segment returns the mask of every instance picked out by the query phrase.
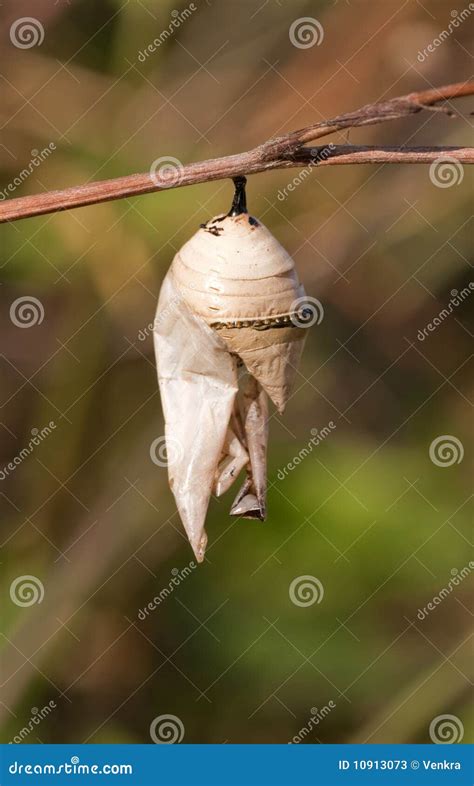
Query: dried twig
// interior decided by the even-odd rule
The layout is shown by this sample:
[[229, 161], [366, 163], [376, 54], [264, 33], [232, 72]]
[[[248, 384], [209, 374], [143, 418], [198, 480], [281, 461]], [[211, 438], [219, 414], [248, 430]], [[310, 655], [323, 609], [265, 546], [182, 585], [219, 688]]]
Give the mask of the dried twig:
[[[370, 163], [430, 163], [445, 155], [464, 164], [474, 164], [474, 148], [460, 147], [390, 147], [339, 145], [328, 145], [316, 147], [304, 147], [307, 143], [344, 129], [375, 124], [402, 118], [426, 109], [431, 109], [440, 102], [474, 94], [474, 82], [465, 82], [413, 93], [384, 102], [367, 105], [356, 111], [271, 139], [250, 151], [156, 172], [137, 174], [46, 193], [14, 199], [0, 204], [0, 223], [173, 188], [248, 174], [304, 165], [315, 166]], [[448, 115], [455, 115], [445, 104], [440, 109]]]

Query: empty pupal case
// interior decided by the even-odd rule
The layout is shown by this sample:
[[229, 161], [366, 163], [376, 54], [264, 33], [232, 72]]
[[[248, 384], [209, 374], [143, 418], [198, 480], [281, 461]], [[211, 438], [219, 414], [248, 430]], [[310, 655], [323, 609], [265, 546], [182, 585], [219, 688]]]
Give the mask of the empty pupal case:
[[228, 489], [242, 469], [246, 470], [245, 481], [231, 509], [233, 515], [264, 519], [266, 512], [266, 457], [268, 426], [267, 393], [281, 414], [290, 395], [306, 334], [297, 318], [298, 304], [305, 294], [297, 276], [293, 260], [265, 226], [246, 212], [245, 178], [235, 178], [236, 191], [230, 213], [210, 219], [177, 253], [163, 283], [155, 321], [154, 338], [160, 388], [164, 412], [170, 485], [181, 517], [197, 559], [203, 561], [207, 540], [204, 524], [211, 493], [219, 495]]

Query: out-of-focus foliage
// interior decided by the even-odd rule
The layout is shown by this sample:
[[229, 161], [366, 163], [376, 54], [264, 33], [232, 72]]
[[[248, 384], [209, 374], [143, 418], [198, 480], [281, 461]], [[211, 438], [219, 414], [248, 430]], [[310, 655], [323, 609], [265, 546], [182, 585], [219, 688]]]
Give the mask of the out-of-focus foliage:
[[[467, 296], [433, 332], [421, 332], [472, 279], [471, 177], [466, 167], [451, 187], [439, 187], [424, 166], [325, 167], [308, 175], [289, 170], [251, 177], [248, 188], [249, 205], [293, 255], [308, 293], [322, 301], [325, 319], [308, 336], [298, 383], [284, 417], [271, 416], [269, 518], [265, 524], [228, 518], [229, 498], [210, 503], [208, 561], [180, 579], [192, 558], [167, 485], [166, 470], [150, 461], [150, 443], [164, 432], [150, 333], [160, 283], [177, 248], [206, 220], [229, 206], [231, 183], [211, 183], [25, 221], [1, 227], [1, 323], [3, 356], [0, 466], [6, 467], [50, 421], [55, 427], [0, 483], [3, 543], [2, 734], [6, 742], [30, 724], [25, 742], [150, 742], [149, 726], [159, 714], [176, 714], [185, 726], [185, 742], [286, 742], [310, 723], [305, 742], [427, 742], [432, 718], [448, 713], [462, 720], [465, 742], [473, 736], [468, 707], [471, 574], [423, 618], [420, 611], [469, 564], [470, 371], [471, 303]], [[0, 8], [2, 37], [1, 172], [3, 190], [52, 142], [56, 148], [7, 198], [146, 170], [162, 155], [188, 162], [240, 151], [278, 134], [370, 102], [469, 77], [469, 18], [461, 23], [425, 57], [419, 55], [455, 18], [448, 0], [285, 2], [255, 0], [182, 4], [109, 0], [15, 0]], [[338, 142], [394, 144], [468, 144], [470, 99], [455, 102], [464, 119], [429, 111], [406, 120], [337, 135]], [[38, 18], [45, 29], [42, 45], [23, 49], [11, 44], [10, 26], [23, 15]], [[456, 437], [465, 448], [462, 462], [440, 467], [429, 458], [430, 443], [442, 434]], [[44, 309], [43, 322], [23, 330], [10, 319], [11, 303], [23, 296], [38, 298]], [[24, 575], [37, 577], [44, 587], [43, 603], [22, 607], [10, 600], [11, 582]], [[321, 22], [325, 37], [306, 49], [292, 45], [288, 31], [295, 19], [308, 16]], [[290, 600], [290, 583], [304, 575], [316, 577], [325, 589], [321, 602], [299, 607]], [[171, 593], [143, 620], [137, 615], [174, 578]], [[188, 7], [192, 11], [145, 57], [146, 48]], [[335, 426], [318, 446], [311, 445], [312, 430]], [[51, 701], [57, 706], [37, 726], [30, 719]], [[317, 725], [311, 718], [332, 700], [335, 706]]]

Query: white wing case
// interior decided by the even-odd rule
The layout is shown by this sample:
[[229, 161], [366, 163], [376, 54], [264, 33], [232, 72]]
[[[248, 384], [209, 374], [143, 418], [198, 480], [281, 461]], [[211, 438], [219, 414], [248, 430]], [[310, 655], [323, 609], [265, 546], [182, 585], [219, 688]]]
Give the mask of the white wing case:
[[180, 296], [174, 284], [172, 272], [169, 271], [162, 286], [155, 323], [154, 339], [160, 389], [165, 420], [165, 436], [169, 446], [168, 455], [170, 461], [168, 469], [170, 483], [182, 521], [198, 562], [203, 560], [207, 541], [204, 524], [217, 466], [222, 453], [238, 387], [235, 361], [229, 354], [225, 345], [214, 331], [201, 319], [193, 315]]

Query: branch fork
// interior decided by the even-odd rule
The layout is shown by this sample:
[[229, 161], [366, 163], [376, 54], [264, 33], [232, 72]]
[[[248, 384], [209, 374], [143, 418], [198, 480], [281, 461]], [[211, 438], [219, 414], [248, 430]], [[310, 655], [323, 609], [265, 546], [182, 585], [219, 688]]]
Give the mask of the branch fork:
[[331, 165], [397, 163], [432, 163], [443, 157], [448, 157], [463, 164], [474, 164], [474, 148], [457, 146], [427, 147], [396, 147], [341, 145], [306, 146], [307, 144], [338, 131], [400, 119], [425, 110], [440, 112], [454, 118], [458, 114], [445, 103], [457, 98], [474, 95], [474, 81], [457, 83], [413, 93], [386, 101], [367, 105], [357, 110], [269, 140], [250, 151], [182, 166], [171, 172], [158, 174], [150, 172], [90, 183], [76, 187], [8, 200], [0, 203], [0, 223], [41, 215], [172, 188], [298, 166], [302, 164], [316, 167]]

